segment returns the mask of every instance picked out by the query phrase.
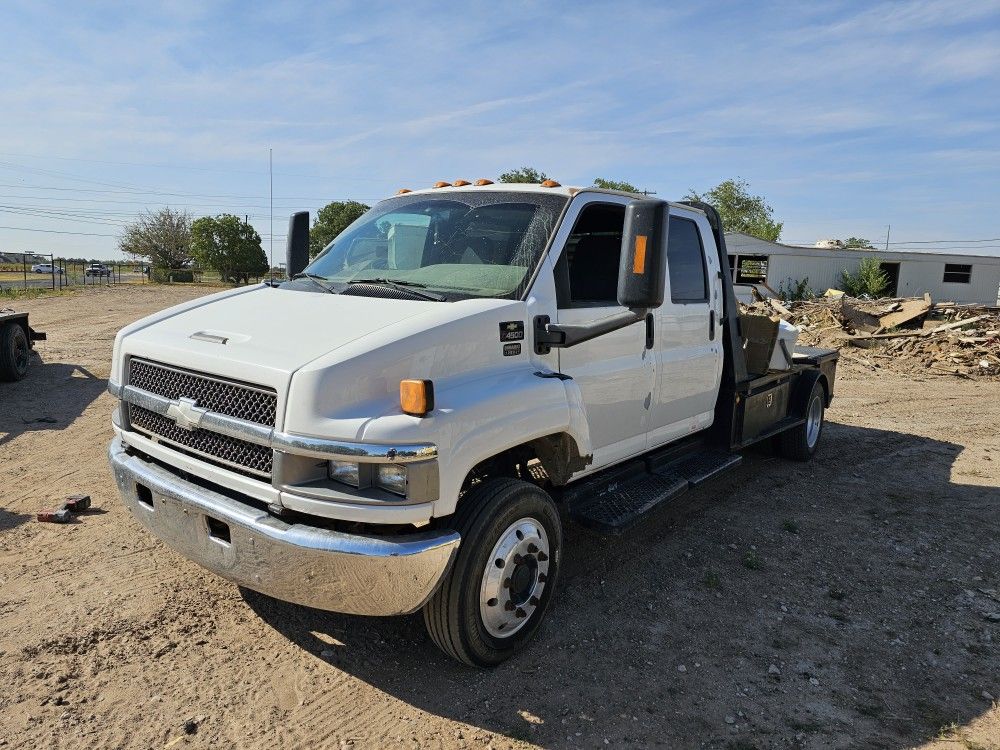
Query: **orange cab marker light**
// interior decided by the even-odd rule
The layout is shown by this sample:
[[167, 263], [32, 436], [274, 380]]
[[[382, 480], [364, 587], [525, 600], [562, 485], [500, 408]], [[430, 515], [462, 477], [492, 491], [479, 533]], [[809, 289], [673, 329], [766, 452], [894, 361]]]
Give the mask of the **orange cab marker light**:
[[556, 181], [548, 179], [541, 183], [541, 186], [549, 188], [552, 187], [559, 187], [562, 185]]
[[449, 187], [450, 183], [443, 181], [439, 181], [434, 183], [433, 187], [438, 188]]
[[491, 180], [480, 178], [475, 181], [474, 184], [476, 186], [482, 186], [494, 184]]
[[408, 379], [400, 381], [400, 403], [402, 411], [407, 414], [420, 417], [425, 416], [434, 409], [434, 395], [433, 382], [429, 380]]
[[637, 235], [635, 239], [635, 252], [633, 262], [633, 274], [644, 274], [647, 239], [646, 235]]
[[458, 187], [467, 186], [471, 184], [470, 182], [465, 180], [460, 179], [451, 184], [456, 187]]
[[412, 192], [412, 190], [407, 188], [400, 188], [396, 193], [396, 195], [399, 195], [408, 193]]

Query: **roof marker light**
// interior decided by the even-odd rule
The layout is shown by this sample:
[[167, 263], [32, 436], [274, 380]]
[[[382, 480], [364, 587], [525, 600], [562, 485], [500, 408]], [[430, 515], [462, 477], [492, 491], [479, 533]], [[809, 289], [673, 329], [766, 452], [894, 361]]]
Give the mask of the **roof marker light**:
[[399, 195], [408, 193], [412, 192], [412, 190], [407, 188], [400, 188], [396, 193], [396, 195]]
[[545, 181], [541, 182], [541, 186], [548, 188], [555, 187], [559, 187], [562, 185], [555, 180], [547, 179]]
[[470, 182], [462, 179], [460, 179], [451, 184], [456, 187], [458, 187], [467, 186], [471, 184]]
[[451, 186], [450, 183], [443, 181], [439, 181], [434, 183], [433, 188], [440, 188], [447, 187]]
[[482, 186], [494, 184], [491, 180], [480, 178], [475, 181], [474, 184], [476, 186]]

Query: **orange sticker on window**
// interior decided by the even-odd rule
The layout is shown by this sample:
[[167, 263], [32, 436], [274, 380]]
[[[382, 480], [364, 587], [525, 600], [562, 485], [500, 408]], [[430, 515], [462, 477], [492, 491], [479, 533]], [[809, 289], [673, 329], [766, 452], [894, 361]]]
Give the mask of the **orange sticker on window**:
[[633, 264], [633, 273], [638, 274], [644, 274], [647, 237], [644, 235], [637, 235], [635, 241], [635, 250]]

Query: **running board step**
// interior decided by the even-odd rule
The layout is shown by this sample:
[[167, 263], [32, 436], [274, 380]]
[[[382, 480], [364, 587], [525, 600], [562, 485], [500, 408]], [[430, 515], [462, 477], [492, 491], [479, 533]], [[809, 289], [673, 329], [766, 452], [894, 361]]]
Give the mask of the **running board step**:
[[740, 464], [743, 456], [718, 450], [704, 450], [667, 461], [650, 458], [647, 465], [637, 462], [571, 486], [563, 495], [569, 516], [581, 525], [603, 533], [620, 533], [663, 504], [676, 498], [688, 490]]

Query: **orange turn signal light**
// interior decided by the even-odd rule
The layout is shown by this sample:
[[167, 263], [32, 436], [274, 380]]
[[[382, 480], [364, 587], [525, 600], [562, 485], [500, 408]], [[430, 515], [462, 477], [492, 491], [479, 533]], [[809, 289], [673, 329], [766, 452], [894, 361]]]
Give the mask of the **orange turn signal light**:
[[447, 187], [451, 186], [451, 184], [447, 182], [443, 181], [439, 181], [434, 183], [433, 187], [436, 188], [440, 188]]
[[474, 184], [476, 186], [482, 186], [494, 184], [491, 180], [480, 178], [475, 181]]
[[434, 409], [434, 395], [433, 382], [429, 380], [408, 379], [400, 381], [400, 403], [402, 411], [407, 414], [421, 417], [425, 416]]
[[541, 186], [549, 188], [554, 187], [560, 187], [561, 185], [557, 181], [549, 179], [544, 180], [546, 181], [541, 182]]
[[471, 184], [470, 182], [462, 179], [460, 179], [451, 184], [456, 187], [458, 187], [467, 186]]
[[396, 193], [396, 195], [404, 194], [412, 192], [412, 190], [407, 188], [400, 188]]

